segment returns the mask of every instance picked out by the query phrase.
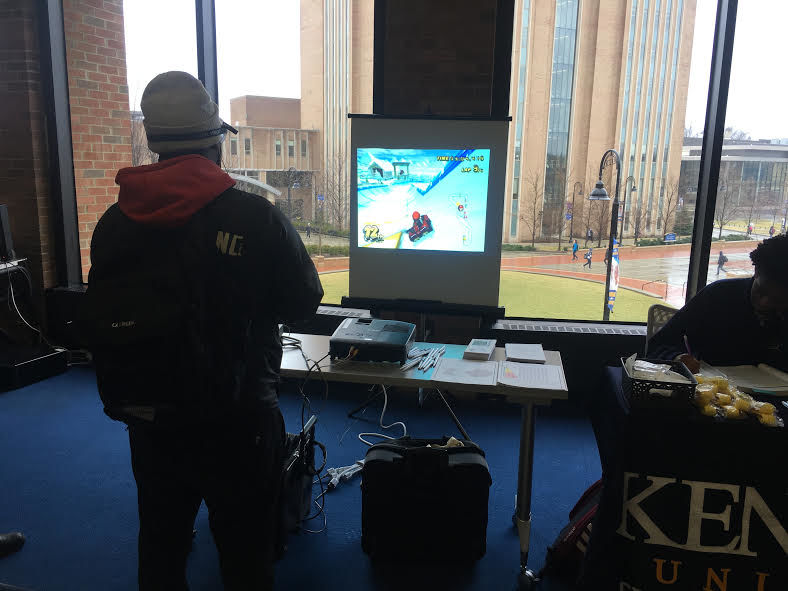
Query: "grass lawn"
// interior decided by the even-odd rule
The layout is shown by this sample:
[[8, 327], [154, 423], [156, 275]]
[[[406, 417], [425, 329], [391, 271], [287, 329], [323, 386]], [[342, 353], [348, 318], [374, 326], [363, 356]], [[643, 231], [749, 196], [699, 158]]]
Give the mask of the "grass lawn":
[[[754, 230], [755, 234], [767, 234], [772, 224], [771, 218], [765, 219], [753, 220]], [[733, 230], [745, 232], [747, 227], [747, 219], [738, 219], [727, 223], [724, 227], [725, 230]], [[776, 232], [779, 232], [781, 224], [782, 215], [778, 215], [774, 223]], [[715, 239], [719, 231], [719, 226], [716, 226], [716, 232], [714, 235]]]
[[[501, 271], [500, 302], [506, 309], [506, 315], [512, 317], [560, 318], [568, 319], [602, 320], [603, 284], [579, 280], [510, 271]], [[618, 291], [611, 320], [624, 321], [645, 322], [647, 318], [647, 310], [652, 304], [663, 303], [660, 299], [623, 289]], [[327, 273], [320, 276], [325, 293], [323, 304], [340, 304], [342, 295], [348, 295], [348, 272]]]

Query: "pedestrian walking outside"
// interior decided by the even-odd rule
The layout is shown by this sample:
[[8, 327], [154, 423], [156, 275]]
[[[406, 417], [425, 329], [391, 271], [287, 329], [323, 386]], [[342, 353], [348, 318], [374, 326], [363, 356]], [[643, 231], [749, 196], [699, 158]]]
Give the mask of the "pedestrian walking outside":
[[578, 260], [577, 252], [579, 248], [577, 240], [575, 239], [572, 246], [572, 260]]
[[308, 239], [311, 237], [311, 223], [308, 222], [306, 229], [306, 235]]
[[724, 269], [724, 265], [727, 261], [728, 263], [728, 259], [723, 253], [723, 251], [720, 251], [719, 254], [718, 261], [717, 276], [719, 276], [720, 271], [727, 273], [728, 271]]
[[772, 225], [769, 230], [769, 234], [770, 238], [773, 237], [776, 230], [774, 225]]
[[584, 267], [588, 266], [588, 268], [591, 269], [592, 256], [593, 256], [592, 248], [589, 248], [587, 252], [585, 253], [584, 258], [586, 259], [586, 263], [583, 264], [583, 268]]

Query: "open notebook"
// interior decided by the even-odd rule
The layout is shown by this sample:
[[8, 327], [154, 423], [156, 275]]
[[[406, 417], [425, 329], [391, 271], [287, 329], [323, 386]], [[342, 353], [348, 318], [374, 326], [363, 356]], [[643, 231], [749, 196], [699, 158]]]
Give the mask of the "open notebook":
[[709, 376], [722, 375], [726, 377], [742, 391], [750, 393], [757, 390], [758, 392], [780, 394], [788, 394], [788, 374], [766, 364], [719, 367], [714, 367], [702, 362], [700, 374]]

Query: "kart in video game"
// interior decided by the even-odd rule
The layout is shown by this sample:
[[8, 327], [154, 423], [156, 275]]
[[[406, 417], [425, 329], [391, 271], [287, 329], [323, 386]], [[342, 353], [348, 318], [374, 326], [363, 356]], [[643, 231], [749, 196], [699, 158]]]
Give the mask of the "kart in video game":
[[408, 231], [408, 235], [411, 242], [415, 242], [427, 234], [433, 232], [433, 227], [430, 218], [426, 215], [421, 215], [418, 211], [414, 211], [412, 215], [413, 219], [413, 225]]

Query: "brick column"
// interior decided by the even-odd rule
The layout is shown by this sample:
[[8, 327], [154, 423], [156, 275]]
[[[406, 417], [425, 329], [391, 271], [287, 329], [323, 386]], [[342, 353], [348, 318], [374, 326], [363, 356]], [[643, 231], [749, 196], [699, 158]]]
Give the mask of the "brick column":
[[114, 180], [117, 169], [131, 165], [131, 129], [125, 55], [125, 43], [122, 0], [64, 0], [64, 21], [66, 42], [79, 235], [84, 280], [88, 276], [90, 240], [97, 221], [106, 209], [117, 200], [118, 190]]
[[56, 283], [54, 264], [50, 249], [51, 239], [49, 223], [49, 190], [46, 147], [43, 124], [39, 49], [37, 31], [38, 24], [33, 3], [28, 0], [0, 0], [0, 189], [0, 203], [8, 205], [12, 235], [17, 256], [29, 259], [27, 265], [32, 274], [35, 288], [50, 287]]

